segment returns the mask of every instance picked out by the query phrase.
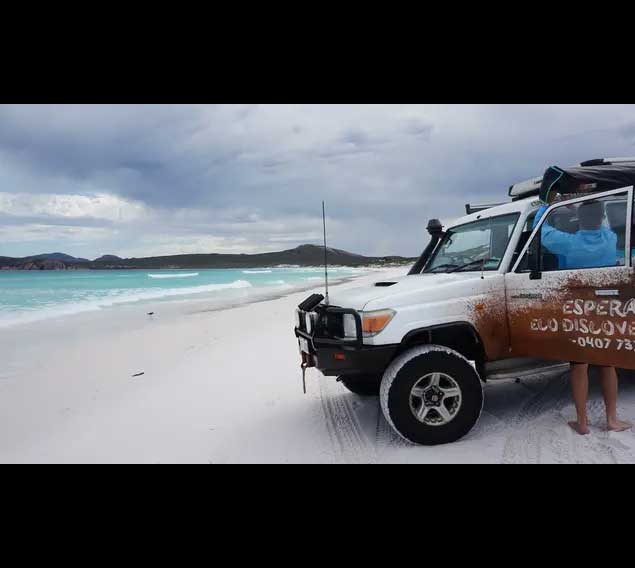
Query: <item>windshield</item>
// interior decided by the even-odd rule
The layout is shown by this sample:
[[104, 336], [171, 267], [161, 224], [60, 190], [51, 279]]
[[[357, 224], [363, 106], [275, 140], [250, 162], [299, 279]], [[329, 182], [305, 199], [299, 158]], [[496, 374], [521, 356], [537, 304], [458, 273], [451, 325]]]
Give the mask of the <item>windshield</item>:
[[484, 271], [495, 271], [499, 268], [520, 215], [516, 213], [508, 215], [485, 219], [450, 229], [446, 233], [440, 244], [426, 266], [425, 273], [458, 272], [462, 270]]

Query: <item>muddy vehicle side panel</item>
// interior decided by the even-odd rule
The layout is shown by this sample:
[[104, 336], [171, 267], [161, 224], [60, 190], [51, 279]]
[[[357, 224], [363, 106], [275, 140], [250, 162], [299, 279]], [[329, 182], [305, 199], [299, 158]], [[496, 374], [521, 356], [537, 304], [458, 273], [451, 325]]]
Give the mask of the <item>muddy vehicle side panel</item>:
[[486, 361], [494, 361], [510, 357], [511, 343], [511, 337], [506, 307], [506, 300], [504, 286], [500, 289], [485, 296], [477, 301], [473, 301], [469, 307], [468, 313], [475, 328], [483, 344]]
[[603, 269], [557, 273], [545, 273], [538, 286], [530, 280], [528, 274], [508, 274], [507, 298], [511, 335], [512, 356], [530, 356], [553, 360], [560, 360], [635, 369], [635, 279], [632, 268], [613, 268], [610, 275]]
[[[635, 369], [635, 272], [631, 266], [630, 254], [626, 253], [623, 266], [547, 271], [533, 276], [529, 273], [513, 272], [506, 275], [506, 291], [511, 342], [511, 355], [521, 357], [526, 356], [618, 367], [628, 369]], [[629, 228], [632, 222], [632, 206], [629, 206], [626, 222]], [[632, 189], [628, 194], [628, 201], [632, 204]], [[626, 240], [631, 241], [629, 229]]]

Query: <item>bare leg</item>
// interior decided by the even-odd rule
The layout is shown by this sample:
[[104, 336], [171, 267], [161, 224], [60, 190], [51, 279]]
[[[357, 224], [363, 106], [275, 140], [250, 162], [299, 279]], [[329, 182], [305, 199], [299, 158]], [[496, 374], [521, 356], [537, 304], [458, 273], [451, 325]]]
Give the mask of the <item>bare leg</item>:
[[607, 421], [608, 429], [614, 431], [623, 431], [631, 428], [633, 424], [619, 420], [617, 416], [618, 377], [615, 368], [611, 367], [604, 367], [600, 369], [601, 385], [603, 395], [606, 407]]
[[588, 369], [588, 365], [582, 364], [571, 364], [571, 382], [572, 392], [577, 414], [577, 421], [573, 422], [569, 422], [569, 426], [582, 435], [586, 435], [590, 433], [588, 426], [588, 421], [586, 409], [587, 405], [589, 384]]

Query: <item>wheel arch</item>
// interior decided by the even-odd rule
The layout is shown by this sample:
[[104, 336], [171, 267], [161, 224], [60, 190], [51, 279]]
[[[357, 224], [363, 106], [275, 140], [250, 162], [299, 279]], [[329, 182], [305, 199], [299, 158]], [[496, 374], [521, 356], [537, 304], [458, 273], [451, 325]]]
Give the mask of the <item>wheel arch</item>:
[[485, 349], [479, 333], [471, 323], [463, 321], [458, 321], [415, 329], [406, 334], [402, 340], [397, 351], [397, 355], [417, 345], [441, 345], [457, 352], [469, 360], [476, 362], [478, 372], [481, 377], [485, 377], [484, 368], [486, 358]]

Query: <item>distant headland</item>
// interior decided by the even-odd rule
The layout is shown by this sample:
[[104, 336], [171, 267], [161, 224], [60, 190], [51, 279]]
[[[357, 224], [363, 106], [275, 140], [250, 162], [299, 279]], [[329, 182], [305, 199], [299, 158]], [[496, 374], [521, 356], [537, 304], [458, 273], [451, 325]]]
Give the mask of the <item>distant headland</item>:
[[[324, 248], [316, 245], [302, 245], [292, 249], [277, 252], [254, 254], [193, 254], [140, 258], [129, 258], [125, 259], [112, 255], [105, 255], [93, 260], [73, 257], [62, 253], [53, 253], [21, 258], [0, 257], [0, 270], [110, 270], [133, 269], [197, 269], [216, 268], [221, 269], [290, 266], [321, 266], [324, 262]], [[368, 257], [333, 248], [327, 248], [329, 265], [352, 266], [381, 266], [407, 264], [414, 262], [414, 258], [396, 256]]]

